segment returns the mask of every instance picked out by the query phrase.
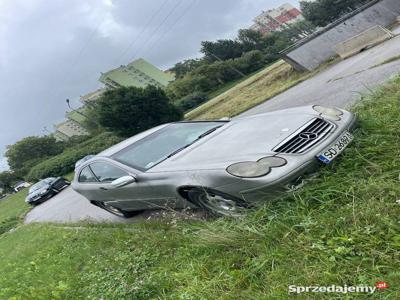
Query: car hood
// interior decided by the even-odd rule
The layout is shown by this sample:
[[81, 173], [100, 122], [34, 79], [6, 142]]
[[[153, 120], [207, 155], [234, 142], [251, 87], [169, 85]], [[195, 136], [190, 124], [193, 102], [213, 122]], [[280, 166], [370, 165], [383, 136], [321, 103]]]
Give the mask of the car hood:
[[278, 144], [310, 120], [317, 116], [310, 114], [300, 113], [286, 113], [282, 114], [274, 113], [269, 113], [233, 120], [211, 134], [194, 143], [194, 144], [152, 168], [148, 172], [157, 172], [174, 171], [215, 169], [226, 168], [229, 164], [242, 161], [255, 160], [273, 153], [272, 149]]

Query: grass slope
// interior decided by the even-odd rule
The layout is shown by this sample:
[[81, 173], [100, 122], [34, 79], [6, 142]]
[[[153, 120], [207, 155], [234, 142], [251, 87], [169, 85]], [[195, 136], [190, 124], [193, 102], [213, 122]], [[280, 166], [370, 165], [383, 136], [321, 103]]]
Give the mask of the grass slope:
[[186, 114], [185, 118], [191, 120], [203, 120], [218, 119], [224, 117], [232, 117], [261, 103], [297, 84], [314, 75], [316, 72], [303, 73], [295, 71], [290, 65], [283, 61], [279, 61], [250, 77], [242, 81], [226, 91], [191, 111]]
[[30, 207], [29, 205], [25, 203], [25, 199], [27, 195], [28, 189], [25, 189], [6, 198], [1, 200], [0, 201], [0, 234], [4, 233], [14, 227], [19, 223], [21, 223], [24, 216], [29, 211]]
[[[314, 299], [400, 299], [400, 205], [396, 201], [400, 199], [400, 137], [397, 132], [400, 127], [399, 101], [400, 97], [400, 78], [384, 87], [355, 110], [360, 119], [360, 129], [353, 144], [332, 165], [322, 168], [317, 177], [310, 178], [305, 187], [276, 201], [272, 202], [240, 219], [225, 219], [191, 222], [174, 219], [163, 224], [153, 223], [122, 225], [89, 225], [81, 224], [76, 227], [65, 227], [48, 224], [25, 225], [0, 236], [0, 299], [143, 299]], [[382, 279], [391, 286], [372, 295], [314, 294], [288, 295], [288, 285], [353, 285], [362, 284], [373, 285]]]

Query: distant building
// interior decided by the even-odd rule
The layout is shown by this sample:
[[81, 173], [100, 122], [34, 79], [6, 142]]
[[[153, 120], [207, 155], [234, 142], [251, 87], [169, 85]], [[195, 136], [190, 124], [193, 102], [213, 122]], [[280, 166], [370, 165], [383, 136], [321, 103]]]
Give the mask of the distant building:
[[117, 88], [122, 86], [127, 87], [145, 87], [149, 85], [154, 85], [159, 87], [164, 88], [168, 85], [168, 83], [174, 80], [174, 76], [170, 74], [164, 72], [160, 70], [153, 65], [143, 59], [138, 59], [125, 66], [121, 66], [118, 68], [114, 69], [102, 74], [99, 79], [107, 88]]
[[287, 3], [275, 9], [264, 11], [261, 14], [254, 18], [254, 24], [249, 28], [263, 34], [267, 34], [275, 31], [279, 31], [285, 28], [285, 25], [291, 24], [304, 19], [301, 13], [301, 11], [290, 4]]
[[[63, 127], [63, 123], [61, 123], [53, 126], [55, 130], [53, 134], [52, 132], [52, 136], [58, 141], [68, 141], [70, 137], [70, 136], [64, 133]], [[59, 129], [60, 127], [60, 131]]]
[[55, 132], [53, 135], [57, 140], [61, 141], [65, 141], [74, 136], [88, 135], [89, 133], [82, 124], [86, 119], [84, 115], [82, 115], [83, 111], [83, 107], [79, 109], [66, 114], [67, 120], [54, 126], [55, 128]]
[[54, 126], [55, 130], [53, 136], [60, 141], [66, 141], [73, 136], [89, 135], [89, 133], [83, 125], [86, 118], [84, 114], [85, 106], [98, 99], [109, 89], [120, 87], [129, 87], [133, 86], [138, 87], [145, 87], [149, 85], [153, 85], [164, 88], [172, 81], [175, 79], [174, 75], [170, 73], [162, 71], [143, 59], [137, 59], [129, 64], [103, 73], [98, 80], [106, 86], [93, 92], [87, 94], [80, 97], [80, 101], [84, 104], [83, 107], [68, 113], [66, 115], [67, 120]]
[[107, 89], [108, 88], [102, 88], [92, 92], [91, 92], [87, 94], [80, 97], [80, 101], [84, 104], [89, 103], [98, 99], [102, 96]]

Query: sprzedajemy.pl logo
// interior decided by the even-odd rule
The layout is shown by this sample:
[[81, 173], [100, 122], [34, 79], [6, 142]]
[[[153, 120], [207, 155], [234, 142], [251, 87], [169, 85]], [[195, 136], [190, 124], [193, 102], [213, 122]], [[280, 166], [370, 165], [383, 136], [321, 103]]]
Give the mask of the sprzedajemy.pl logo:
[[304, 286], [290, 285], [288, 288], [288, 292], [297, 294], [304, 293], [340, 293], [344, 294], [351, 293], [365, 293], [372, 294], [378, 289], [385, 289], [390, 286], [385, 282], [381, 281], [375, 284], [375, 286], [360, 285], [354, 286], [343, 285], [343, 286], [338, 285], [322, 286], [315, 285], [311, 286]]

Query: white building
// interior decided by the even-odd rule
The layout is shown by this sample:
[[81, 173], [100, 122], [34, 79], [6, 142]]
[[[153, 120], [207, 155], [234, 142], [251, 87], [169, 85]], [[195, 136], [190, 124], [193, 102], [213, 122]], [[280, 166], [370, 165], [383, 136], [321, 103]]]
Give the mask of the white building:
[[82, 125], [77, 122], [69, 119], [57, 125], [55, 125], [56, 132], [55, 130], [54, 137], [58, 140], [67, 140], [73, 136], [88, 135], [89, 133]]
[[250, 29], [261, 32], [263, 34], [267, 34], [271, 32], [278, 31], [282, 30], [287, 24], [291, 24], [304, 19], [301, 13], [301, 11], [290, 4], [287, 3], [275, 9], [264, 11], [261, 14], [254, 18], [254, 24], [250, 28]]
[[107, 89], [108, 88], [101, 88], [93, 92], [91, 92], [87, 94], [80, 97], [80, 101], [84, 104], [94, 101], [100, 98], [104, 93]]

